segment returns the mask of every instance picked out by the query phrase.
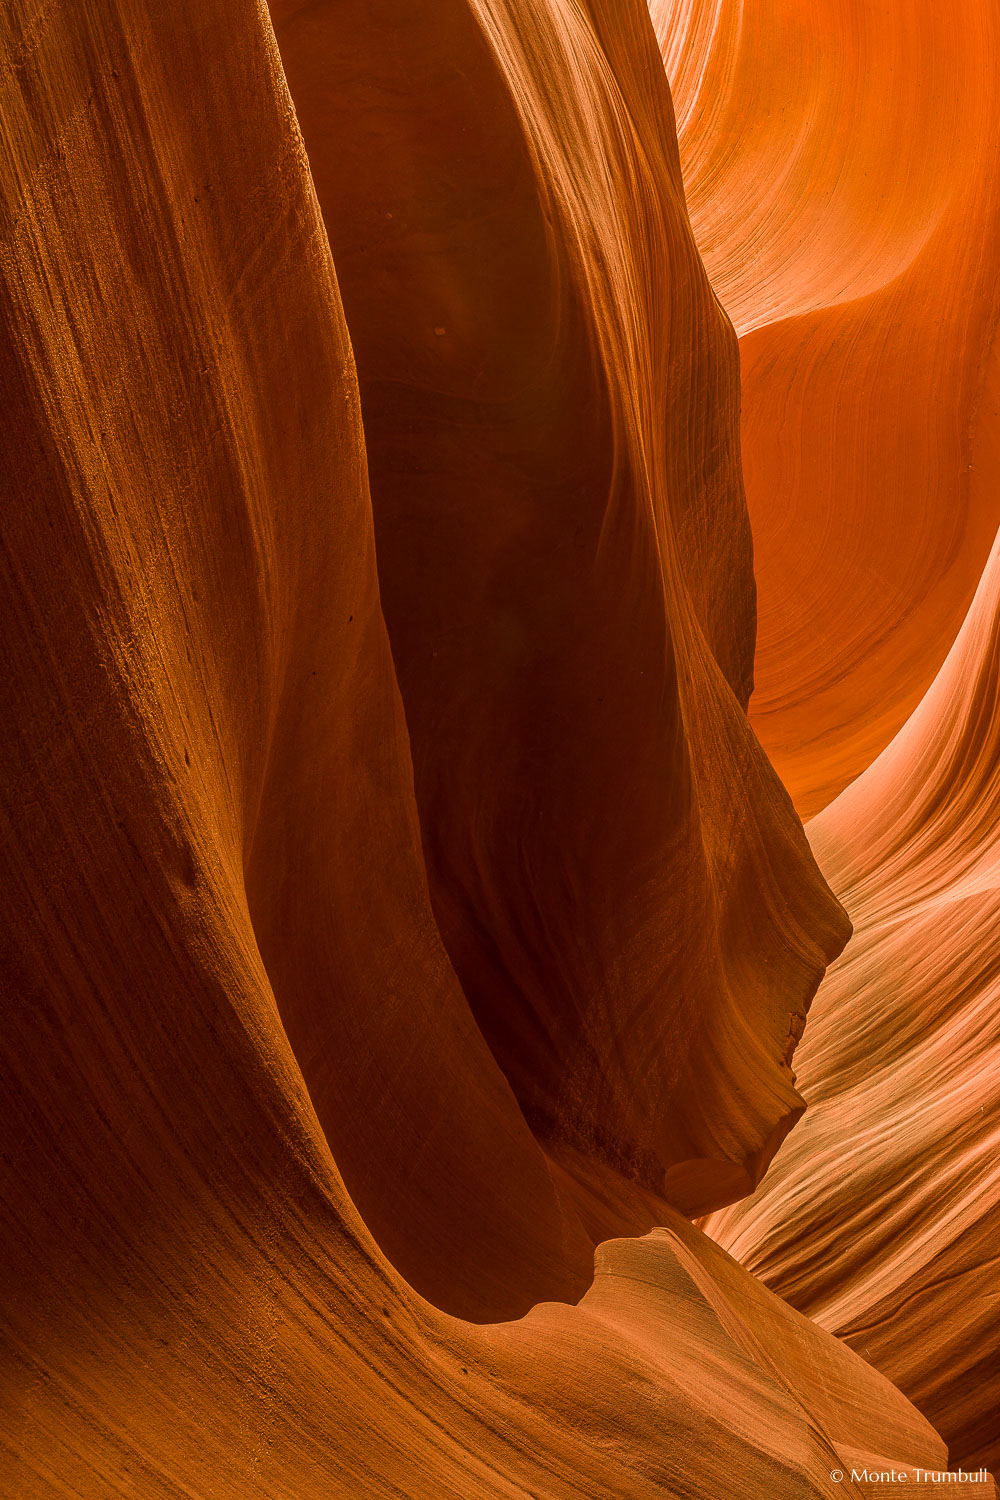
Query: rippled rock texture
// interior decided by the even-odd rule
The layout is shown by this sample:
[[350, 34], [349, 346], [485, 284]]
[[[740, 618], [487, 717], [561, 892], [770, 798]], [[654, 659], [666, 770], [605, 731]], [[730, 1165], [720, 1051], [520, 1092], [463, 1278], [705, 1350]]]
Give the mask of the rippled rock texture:
[[[641, 0], [316, 0], [263, 7], [248, 0], [88, 0], [40, 7], [14, 0], [3, 15], [2, 297], [3, 441], [0, 824], [7, 876], [1, 906], [3, 1496], [389, 1497], [822, 1496], [869, 1493], [853, 1468], [946, 1467], [948, 1449], [925, 1415], [846, 1343], [778, 1297], [690, 1221], [751, 1193], [804, 1108], [790, 1064], [815, 990], [850, 929], [746, 715], [754, 672], [755, 580], [741, 465], [737, 337], [712, 288], [688, 218], [671, 96], [654, 25]], [[973, 1338], [955, 1321], [955, 1349], [927, 1372], [947, 1431]], [[884, 235], [904, 259], [923, 221], [903, 190]], [[855, 897], [825, 844], [817, 844], [838, 894]], [[868, 856], [845, 824], [845, 870]], [[698, 44], [705, 18], [678, 12]], [[948, 171], [922, 153], [928, 183]]]
[[997, 544], [957, 641], [920, 707], [874, 765], [808, 827], [813, 848], [855, 920], [855, 935], [816, 998], [795, 1067], [811, 1108], [754, 1198], [709, 1220], [709, 1230], [764, 1280], [890, 1375], [937, 1425], [966, 1464], [1000, 1464], [1000, 1306], [996, 1277], [996, 1240], [1000, 1202], [1000, 956], [997, 933], [1000, 892], [998, 742], [1000, 719], [1000, 548]]
[[819, 811], [885, 747], [930, 684], [966, 614], [997, 528], [997, 443], [1000, 372], [995, 345], [1000, 299], [1000, 173], [995, 148], [995, 123], [1000, 97], [1000, 16], [991, 0], [963, 0], [958, 6], [830, 0], [651, 0], [674, 96], [691, 221], [710, 277], [741, 338], [743, 461], [754, 539], [760, 610], [752, 723], [805, 818]]

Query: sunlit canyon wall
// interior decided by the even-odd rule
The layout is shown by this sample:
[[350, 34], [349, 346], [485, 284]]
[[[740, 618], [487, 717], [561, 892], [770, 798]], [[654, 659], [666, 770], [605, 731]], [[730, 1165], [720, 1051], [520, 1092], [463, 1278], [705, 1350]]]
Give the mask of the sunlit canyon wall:
[[[989, 488], [991, 12], [984, 6], [926, 33], [887, 11], [772, 7], [756, 31], [748, 5], [647, 11], [640, 0], [315, 0], [264, 7], [246, 0], [89, 0], [40, 6], [13, 0], [3, 13], [2, 324], [4, 417], [0, 759], [3, 1265], [1, 1494], [12, 1497], [646, 1497], [866, 1496], [868, 1470], [993, 1461], [988, 1419], [995, 1169], [989, 952], [994, 592], [989, 573], [947, 663], [997, 524]], [[887, 991], [897, 942], [909, 968]]]

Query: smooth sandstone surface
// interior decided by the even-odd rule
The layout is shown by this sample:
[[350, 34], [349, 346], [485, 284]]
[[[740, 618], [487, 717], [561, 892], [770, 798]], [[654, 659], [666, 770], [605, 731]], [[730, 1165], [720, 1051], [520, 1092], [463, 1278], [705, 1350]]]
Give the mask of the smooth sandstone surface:
[[938, 1427], [965, 1467], [1000, 1463], [1000, 1303], [996, 1288], [996, 1239], [1000, 1213], [1000, 959], [997, 936], [1000, 884], [997, 753], [1000, 713], [1000, 542], [996, 543], [959, 638], [918, 710], [870, 769], [809, 825], [810, 842], [856, 924], [854, 936], [818, 993], [795, 1065], [810, 1108], [754, 1197], [707, 1220], [707, 1229], [768, 1284], [849, 1343], [898, 1384]]
[[[744, 711], [751, 682], [754, 584], [740, 468], [734, 335], [707, 283], [684, 210], [670, 99], [647, 10], [635, 0], [533, 7], [509, 3], [276, 3], [275, 28], [330, 239], [358, 368], [385, 615], [406, 712], [431, 897], [441, 934], [480, 1028], [547, 1154], [575, 1181], [596, 1239], [621, 1230], [621, 1217], [604, 1207], [618, 1177], [694, 1213], [751, 1188], [800, 1108], [788, 1062], [819, 973], [845, 940], [846, 923], [811, 869], [789, 801], [749, 731]], [[654, 1223], [640, 1204], [632, 1227]]]
[[6, 1222], [0, 1283], [0, 1492], [6, 1497], [274, 1497], [804, 1497], [870, 1494], [852, 1467], [945, 1467], [946, 1445], [905, 1397], [847, 1346], [785, 1304], [684, 1217], [752, 1188], [801, 1107], [789, 1064], [813, 989], [848, 929], [745, 717], [753, 651], [753, 578], [739, 464], [735, 340], [702, 271], [684, 208], [669, 95], [649, 19], [638, 2], [534, 7], [323, 5], [275, 12], [305, 145], [266, 10], [248, 0], [83, 0], [75, 6], [11, 4], [0, 21], [5, 129], [0, 194], [5, 503], [0, 520], [0, 830], [7, 880], [0, 912], [0, 1190]]
[[743, 459], [758, 582], [759, 624], [751, 720], [804, 818], [816, 813], [875, 759], [920, 700], [959, 630], [988, 555], [998, 520], [996, 498], [999, 394], [996, 341], [1000, 283], [996, 254], [1000, 189], [994, 134], [1000, 88], [1000, 17], [990, 0], [963, 0], [951, 6], [856, 0], [653, 0], [652, 9], [675, 99], [685, 185], [694, 233], [715, 289], [740, 335]]
[[[985, 563], [1000, 514], [996, 490], [998, 422], [995, 105], [996, 11], [972, 2], [955, 8], [731, 3], [652, 6], [677, 109], [680, 150], [692, 223], [714, 285], [740, 332], [744, 467], [753, 528], [761, 616], [751, 719], [803, 813], [817, 812], [861, 770], [862, 778], [807, 827], [822, 867], [855, 923], [855, 936], [816, 999], [795, 1066], [811, 1109], [756, 1197], [709, 1220], [709, 1228], [760, 1276], [879, 1365], [941, 1428], [959, 1458], [996, 1464], [1000, 1437], [995, 1235], [998, 1202], [993, 898], [988, 877], [995, 689], [989, 644], [996, 593], [996, 558]], [[919, 700], [955, 637], [978, 582], [976, 602], [930, 694]], [[865, 770], [918, 702], [920, 706], [876, 764]]]

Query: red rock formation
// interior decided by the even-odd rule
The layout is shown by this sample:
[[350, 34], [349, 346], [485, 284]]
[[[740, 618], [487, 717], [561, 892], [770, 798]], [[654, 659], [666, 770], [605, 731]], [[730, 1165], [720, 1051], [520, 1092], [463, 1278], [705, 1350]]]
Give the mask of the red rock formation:
[[[682, 207], [668, 96], [640, 5], [536, 6], [528, 36], [499, 3], [476, 12], [343, 6], [304, 42], [353, 102], [334, 44], [349, 35], [356, 67], [373, 68], [365, 154], [342, 122], [343, 182], [369, 240], [339, 247], [363, 356], [381, 537], [386, 535], [386, 601], [416, 753], [416, 782], [380, 604], [358, 391], [333, 263], [266, 13], [243, 0], [89, 0], [39, 9], [17, 1], [1, 17], [5, 130], [0, 344], [5, 402], [0, 643], [7, 710], [0, 720], [0, 815], [8, 881], [0, 909], [3, 1246], [0, 1493], [13, 1497], [312, 1497], [861, 1496], [852, 1463], [944, 1465], [944, 1445], [906, 1400], [858, 1357], [777, 1300], [655, 1195], [699, 1205], [748, 1185], [799, 1105], [786, 1060], [812, 985], [844, 929], [783, 794], [746, 727], [753, 594], [736, 449], [734, 344], [699, 268]], [[364, 159], [375, 205], [388, 172], [418, 184], [396, 260], [379, 260], [364, 212]], [[515, 1323], [462, 1323], [583, 1290], [595, 1233], [655, 1212], [665, 1225], [647, 1239], [607, 1243], [580, 1306], [545, 1301]], [[425, 284], [455, 235], [449, 318], [427, 336]], [[384, 310], [380, 346], [351, 259], [366, 246]], [[405, 61], [382, 64], [370, 28]], [[468, 346], [446, 342], [464, 308]]]
[[[786, 799], [747, 731], [744, 709], [751, 678], [753, 585], [739, 466], [733, 338], [705, 279], [683, 210], [669, 96], [643, 7], [597, 0], [585, 11], [451, 0], [436, 4], [276, 3], [272, 12], [332, 245], [359, 370], [384, 606], [406, 710], [432, 898], [442, 934], [477, 1020], [536, 1134], [587, 1195], [622, 1192], [595, 1179], [591, 1158], [690, 1211], [735, 1197], [754, 1182], [799, 1108], [786, 1062], [820, 967], [842, 942], [841, 922], [809, 870]], [[599, 1236], [620, 1229], [622, 1220], [596, 1203], [584, 1211]]]
[[855, 936], [817, 995], [796, 1064], [810, 1107], [755, 1197], [709, 1220], [709, 1230], [760, 1276], [820, 1323], [846, 1339], [900, 1386], [938, 1426], [965, 1466], [1000, 1462], [1000, 1373], [996, 1358], [1000, 1332], [995, 1266], [1000, 1204], [1000, 948], [1000, 838], [998, 832], [1000, 721], [1000, 547], [997, 543], [959, 638], [918, 710], [871, 768], [809, 826], [810, 842], [855, 922]]
[[713, 284], [741, 336], [744, 464], [759, 593], [759, 631], [751, 721], [804, 816], [816, 812], [876, 757], [918, 702], [964, 619], [996, 528], [997, 377], [992, 350], [1000, 303], [995, 245], [1000, 229], [1000, 185], [994, 141], [1000, 89], [998, 15], [990, 0], [963, 0], [958, 6], [869, 5], [863, 0], [691, 0], [676, 4], [654, 0], [654, 12], [677, 103], [681, 157], [694, 231]]

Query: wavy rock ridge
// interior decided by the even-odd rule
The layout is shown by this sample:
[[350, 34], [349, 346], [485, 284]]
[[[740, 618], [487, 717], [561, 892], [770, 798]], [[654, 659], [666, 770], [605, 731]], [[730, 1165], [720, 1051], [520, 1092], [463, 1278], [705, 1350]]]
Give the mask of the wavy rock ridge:
[[[688, 201], [700, 249], [741, 337], [744, 457], [762, 605], [753, 722], [804, 812], [817, 811], [881, 749], [919, 697], [959, 627], [997, 526], [996, 163], [991, 141], [996, 82], [996, 14], [973, 3], [950, 15], [898, 6], [763, 6], [751, 3], [652, 7], [674, 92]], [[995, 555], [990, 558], [957, 643], [930, 691], [885, 754], [807, 828], [824, 871], [855, 922], [855, 938], [820, 990], [796, 1064], [811, 1110], [754, 1199], [712, 1217], [707, 1226], [753, 1270], [825, 1326], [849, 1339], [921, 1405], [966, 1463], [996, 1463], [1000, 1436], [992, 1230], [997, 1208], [990, 875]]]
[[964, 620], [996, 531], [997, 333], [1000, 296], [996, 255], [1000, 186], [994, 142], [1000, 48], [996, 7], [979, 0], [948, 8], [856, 0], [690, 0], [651, 6], [678, 108], [680, 153], [695, 236], [715, 288], [740, 334], [743, 462], [754, 541], [760, 612], [751, 721], [804, 817], [817, 813], [884, 748], [925, 692]]
[[277, 33], [331, 241], [359, 368], [384, 606], [406, 710], [432, 901], [445, 943], [480, 1027], [549, 1156], [576, 1180], [597, 1239], [622, 1227], [601, 1201], [622, 1189], [594, 1176], [593, 1159], [689, 1211], [748, 1190], [800, 1107], [784, 1057], [823, 964], [843, 942], [844, 923], [814, 878], [785, 798], [745, 726], [752, 656], [753, 581], [740, 473], [732, 334], [709, 289], [683, 210], [670, 103], [646, 14], [638, 5], [547, 6], [529, 21], [518, 6], [449, 4], [375, 9], [366, 3], [274, 6]]
[[4, 450], [2, 807], [8, 886], [0, 911], [5, 1236], [2, 1493], [12, 1496], [577, 1496], [862, 1495], [852, 1464], [945, 1466], [944, 1442], [882, 1374], [769, 1292], [682, 1216], [726, 1203], [755, 1184], [801, 1107], [789, 1064], [810, 996], [847, 927], [746, 719], [753, 649], [753, 576], [739, 464], [735, 339], [708, 286], [684, 208], [670, 99], [649, 19], [638, 1], [569, 6], [317, 4], [274, 9], [282, 59], [264, 9], [241, 0], [85, 0], [75, 7], [11, 5], [3, 17], [2, 331]]
[[811, 1108], [754, 1198], [707, 1221], [710, 1232], [777, 1291], [860, 1350], [918, 1403], [968, 1467], [1000, 1461], [1000, 1379], [996, 1359], [1000, 1317], [995, 1287], [995, 1239], [1000, 1203], [998, 960], [996, 932], [998, 901], [997, 777], [1000, 544], [995, 545], [969, 615], [936, 680], [909, 722], [869, 770], [808, 826], [813, 848], [856, 923], [854, 937], [817, 995], [796, 1065]]

